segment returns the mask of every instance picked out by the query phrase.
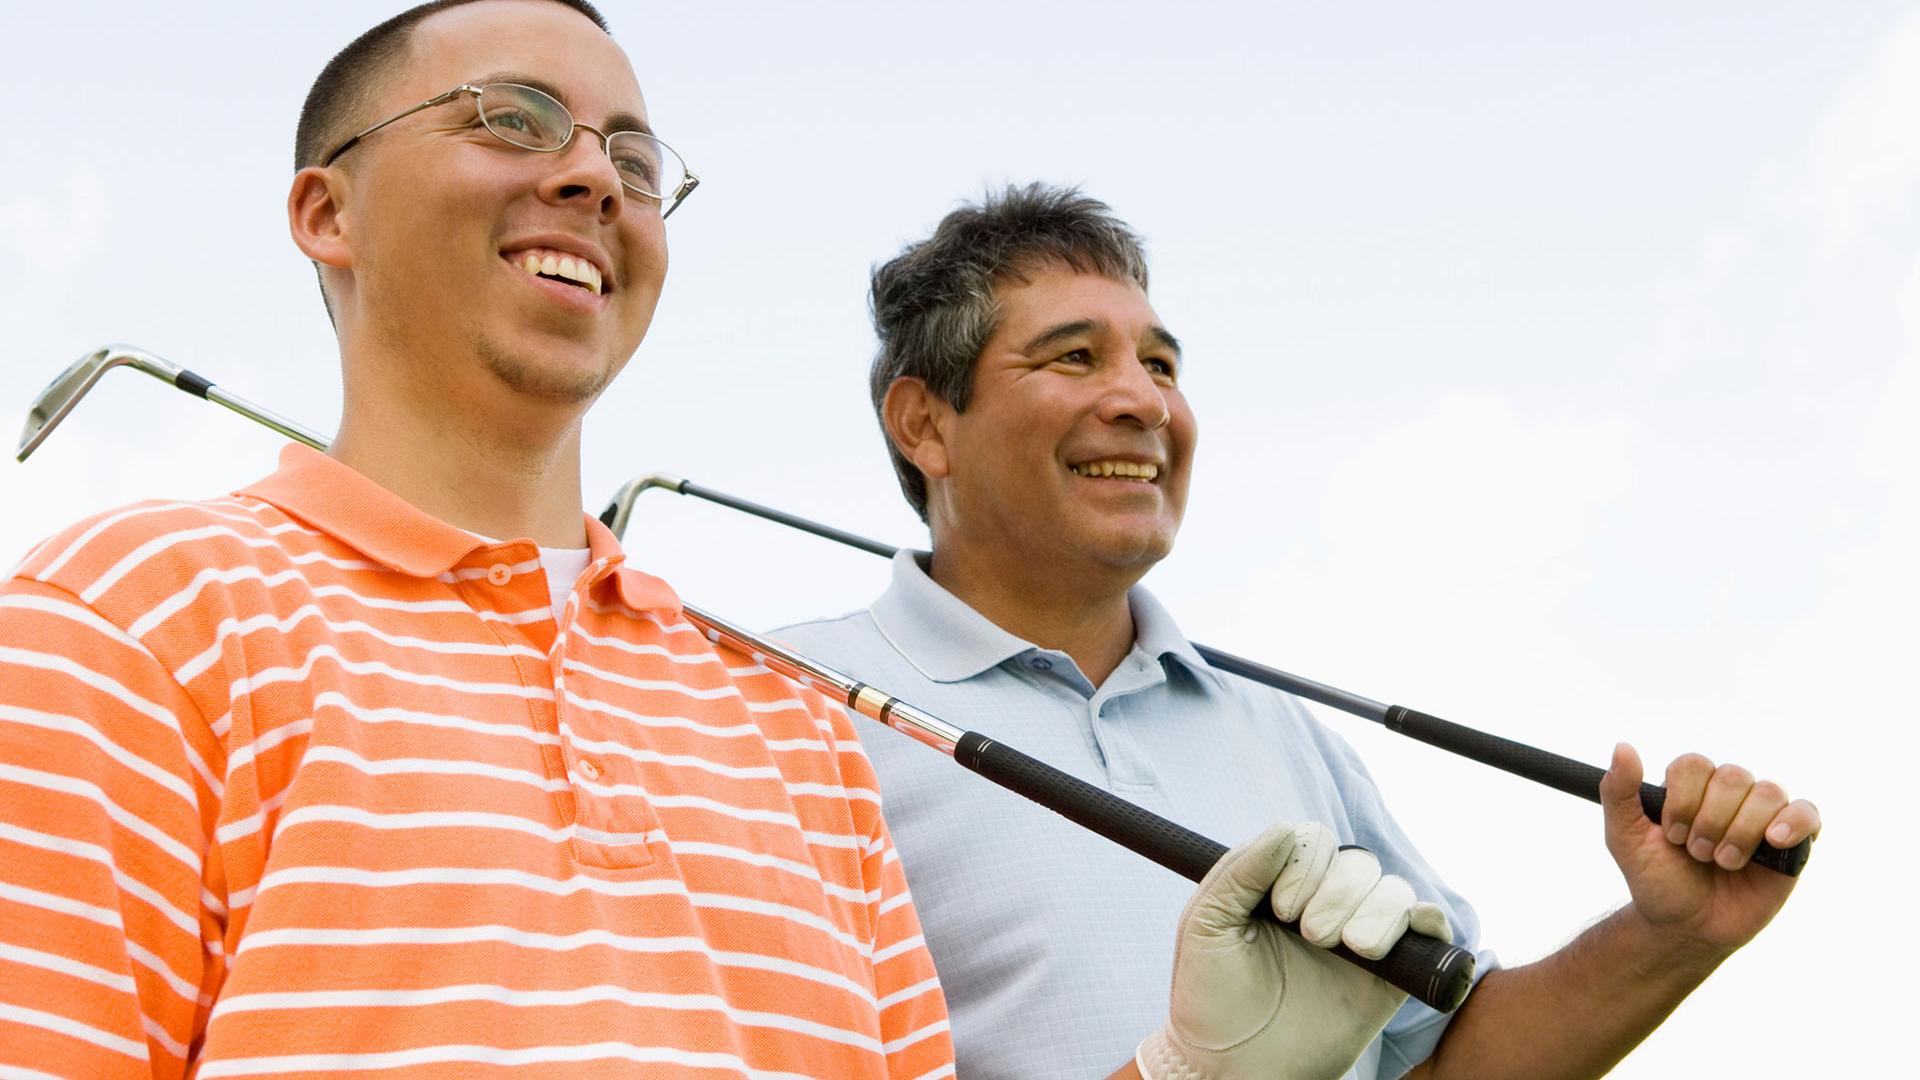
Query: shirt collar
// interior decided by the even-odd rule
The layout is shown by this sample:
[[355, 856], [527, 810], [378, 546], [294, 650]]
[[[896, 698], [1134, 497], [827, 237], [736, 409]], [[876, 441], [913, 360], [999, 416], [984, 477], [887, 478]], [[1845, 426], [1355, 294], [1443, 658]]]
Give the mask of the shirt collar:
[[[300, 444], [290, 444], [282, 449], [278, 471], [236, 493], [266, 502], [344, 542], [389, 569], [415, 577], [433, 577], [446, 573], [479, 552], [521, 543], [489, 541], [429, 515], [340, 461]], [[626, 566], [619, 541], [605, 525], [583, 512], [591, 558], [596, 562], [605, 559], [625, 605], [636, 610], [663, 610], [678, 615], [681, 605], [678, 597], [664, 581]]]
[[936, 683], [952, 683], [967, 680], [1035, 646], [998, 627], [932, 580], [917, 561], [928, 554], [903, 548], [893, 557], [891, 583], [869, 610], [879, 630], [921, 673]]
[[1129, 592], [1128, 597], [1136, 635], [1136, 647], [1155, 659], [1162, 661], [1171, 656], [1196, 674], [1224, 686], [1224, 676], [1205, 661], [1186, 637], [1165, 607], [1145, 587], [1136, 585]]
[[[936, 683], [954, 683], [968, 679], [1037, 647], [1000, 628], [932, 580], [919, 562], [929, 554], [902, 548], [893, 558], [890, 585], [868, 609], [880, 631], [921, 673]], [[1222, 675], [1209, 666], [1182, 634], [1169, 612], [1145, 587], [1135, 586], [1129, 593], [1129, 604], [1135, 625], [1136, 647], [1158, 660], [1170, 655], [1196, 673], [1220, 682]]]

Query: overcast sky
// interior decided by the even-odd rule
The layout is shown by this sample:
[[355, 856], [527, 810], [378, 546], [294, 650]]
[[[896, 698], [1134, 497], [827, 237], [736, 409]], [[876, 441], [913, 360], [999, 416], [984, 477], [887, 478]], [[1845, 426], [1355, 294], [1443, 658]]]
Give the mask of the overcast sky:
[[[705, 180], [669, 225], [674, 267], [648, 340], [589, 420], [585, 487], [595, 507], [630, 474], [662, 470], [902, 544], [925, 540], [897, 493], [864, 396], [866, 273], [962, 199], [1005, 181], [1068, 181], [1109, 202], [1148, 238], [1157, 312], [1187, 347], [1186, 389], [1202, 423], [1198, 471], [1181, 547], [1149, 580], [1195, 638], [1322, 680], [1602, 763], [1619, 738], [1661, 763], [1688, 749], [1743, 763], [1820, 802], [1829, 831], [1786, 911], [1614, 1075], [1652, 1079], [1721, 1068], [1755, 1078], [1872, 1072], [1900, 1031], [1885, 961], [1913, 956], [1903, 917], [1916, 876], [1899, 854], [1916, 746], [1914, 613], [1920, 605], [1920, 12], [1911, 3], [1485, 4], [1139, 4], [606, 4], [602, 5], [641, 75], [655, 126]], [[39, 388], [73, 358], [109, 340], [136, 343], [325, 432], [338, 420], [337, 358], [311, 272], [288, 241], [283, 211], [297, 105], [328, 55], [400, 4], [255, 5], [71, 2], [4, 6], [0, 86], [14, 111], [0, 177], [0, 413], [12, 431]], [[1479, 907], [1490, 941], [1510, 963], [1540, 956], [1625, 897], [1592, 807], [1326, 713], [1368, 759], [1390, 803], [1434, 863]], [[131, 372], [117, 372], [28, 465], [0, 464], [0, 562], [72, 519], [140, 497], [218, 494], [273, 469], [276, 438]], [[636, 561], [713, 611], [762, 627], [864, 605], [885, 584], [884, 562], [658, 491], [642, 497], [628, 539]]]

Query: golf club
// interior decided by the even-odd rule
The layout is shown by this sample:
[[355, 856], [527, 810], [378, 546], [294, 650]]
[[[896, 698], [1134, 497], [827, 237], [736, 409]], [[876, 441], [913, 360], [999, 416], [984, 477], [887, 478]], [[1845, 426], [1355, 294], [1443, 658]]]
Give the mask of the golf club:
[[[1599, 803], [1603, 769], [1509, 739], [1484, 732], [1399, 705], [1388, 705], [1194, 642], [1194, 649], [1212, 666], [1385, 726], [1390, 730], [1512, 774]], [[887, 558], [897, 554], [896, 547], [718, 491], [662, 472], [629, 480], [601, 514], [601, 520], [622, 537], [631, 514], [633, 501], [645, 490], [657, 488], [702, 499]], [[1789, 876], [1798, 876], [1809, 859], [1812, 840], [1808, 838], [1785, 850], [1765, 843], [1752, 854], [1751, 862]], [[1642, 783], [1639, 800], [1648, 819], [1660, 822], [1667, 792], [1659, 785]]]
[[[686, 618], [712, 641], [748, 655], [770, 669], [846, 703], [847, 707], [947, 754], [972, 771], [1196, 882], [1228, 851], [1227, 847], [996, 741], [954, 725], [690, 605], [682, 605]], [[1365, 959], [1340, 944], [1329, 950], [1438, 1010], [1453, 1012], [1471, 989], [1476, 960], [1471, 952], [1408, 930], [1382, 960]], [[192, 378], [188, 391], [205, 397], [213, 383], [140, 350], [112, 347], [84, 357], [45, 390], [31, 407], [21, 458], [36, 447], [57, 420], [69, 413], [109, 366], [129, 365], [177, 386], [182, 376]], [[229, 394], [223, 406], [325, 451], [326, 440]], [[1281, 921], [1263, 904], [1259, 912], [1293, 933], [1298, 926]], [[115, 354], [129, 357], [117, 364], [107, 362]]]
[[228, 392], [203, 377], [144, 350], [124, 345], [109, 345], [79, 358], [44, 388], [32, 404], [16, 450], [16, 460], [24, 462], [108, 370], [123, 366], [134, 368], [194, 396], [212, 401], [307, 445], [323, 450], [326, 440], [310, 430]]

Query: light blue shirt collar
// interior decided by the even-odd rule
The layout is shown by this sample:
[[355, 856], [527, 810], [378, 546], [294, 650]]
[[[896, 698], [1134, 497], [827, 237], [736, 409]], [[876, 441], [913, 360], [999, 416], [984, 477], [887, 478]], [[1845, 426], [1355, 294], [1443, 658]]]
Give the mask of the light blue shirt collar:
[[[920, 564], [930, 554], [903, 548], [893, 558], [890, 584], [868, 609], [880, 633], [923, 675], [937, 684], [965, 681], [1012, 658], [1040, 648], [1000, 628], [932, 580]], [[1201, 677], [1224, 684], [1224, 676], [1210, 667], [1192, 646], [1164, 606], [1143, 586], [1134, 586], [1127, 595], [1136, 633], [1135, 648], [1158, 661], [1171, 656]]]

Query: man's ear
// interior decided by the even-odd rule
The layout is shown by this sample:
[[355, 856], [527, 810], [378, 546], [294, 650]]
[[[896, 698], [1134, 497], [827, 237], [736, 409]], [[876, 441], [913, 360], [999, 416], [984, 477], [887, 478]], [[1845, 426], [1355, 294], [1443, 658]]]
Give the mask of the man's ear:
[[903, 375], [895, 379], [889, 387], [882, 404], [882, 417], [888, 436], [904, 457], [915, 465], [928, 480], [944, 479], [950, 471], [947, 432], [954, 408], [934, 394], [921, 378]]
[[352, 252], [346, 236], [346, 224], [340, 196], [344, 194], [345, 175], [333, 170], [310, 167], [299, 171], [293, 179], [288, 197], [287, 210], [290, 232], [296, 245], [309, 259], [323, 267], [348, 268], [352, 263]]

